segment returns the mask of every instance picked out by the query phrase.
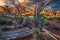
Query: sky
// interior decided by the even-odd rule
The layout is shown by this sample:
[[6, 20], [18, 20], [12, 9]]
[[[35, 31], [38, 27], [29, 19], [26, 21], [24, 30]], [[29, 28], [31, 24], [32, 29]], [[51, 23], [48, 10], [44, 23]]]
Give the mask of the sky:
[[[55, 11], [56, 10], [60, 10], [60, 0], [51, 0], [54, 1], [50, 3], [46, 6], [45, 7], [44, 9], [48, 10], [51, 9]], [[34, 0], [35, 5], [36, 4], [40, 2], [41, 0]], [[46, 1], [47, 0], [42, 0], [42, 1]]]
[[[46, 6], [45, 7], [44, 9], [49, 10], [50, 9], [55, 11], [56, 10], [60, 10], [60, 6], [59, 3], [60, 5], [60, 0], [51, 0], [54, 1], [50, 3]], [[41, 0], [30, 0], [34, 2], [27, 5], [29, 6], [32, 6], [33, 7], [32, 3], [33, 5], [33, 3], [36, 4], [40, 3]], [[42, 0], [43, 2], [47, 0]]]
[[[49, 3], [44, 9], [48, 10], [48, 9], [52, 9], [52, 10], [60, 10], [60, 5], [59, 5], [60, 4], [60, 0], [53, 0], [54, 2]], [[39, 3], [41, 0], [30, 0], [30, 1], [33, 1], [33, 3], [30, 2], [30, 3], [27, 3], [28, 6], [33, 6], [33, 3], [36, 4]], [[0, 6], [3, 6], [6, 5], [4, 0], [0, 0]], [[28, 0], [19, 0], [20, 1], [20, 3], [24, 3], [24, 1], [26, 2], [28, 2]], [[12, 5], [12, 3], [9, 2], [6, 2], [7, 3], [7, 5]], [[42, 0], [43, 2], [44, 0]], [[45, 0], [46, 1], [46, 0]]]
[[50, 4], [45, 7], [46, 10], [50, 9], [55, 10], [60, 10], [60, 0], [56, 0], [56, 1], [49, 3]]
[[[8, 0], [0, 0], [0, 6], [9, 5], [9, 6], [13, 6], [13, 4]], [[20, 3], [24, 3], [28, 2], [28, 0], [18, 0]], [[14, 1], [16, 2], [14, 3], [18, 4], [17, 0]], [[12, 1], [14, 0], [10, 0]]]
[[0, 0], [0, 6], [1, 6], [5, 5], [4, 0]]

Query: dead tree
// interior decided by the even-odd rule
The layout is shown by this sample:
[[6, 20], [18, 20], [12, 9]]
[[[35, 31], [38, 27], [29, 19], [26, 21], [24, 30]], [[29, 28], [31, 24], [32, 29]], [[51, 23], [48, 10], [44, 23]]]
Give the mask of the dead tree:
[[16, 1], [18, 2], [19, 6], [16, 6], [15, 0], [10, 0], [10, 1], [15, 7], [20, 15], [20, 20], [22, 24], [22, 16], [20, 8], [20, 2], [17, 0]]

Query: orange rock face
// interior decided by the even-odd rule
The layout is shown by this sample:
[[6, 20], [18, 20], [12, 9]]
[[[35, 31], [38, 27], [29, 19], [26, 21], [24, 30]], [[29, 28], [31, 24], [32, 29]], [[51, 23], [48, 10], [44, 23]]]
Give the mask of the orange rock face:
[[[34, 15], [34, 11], [35, 10], [31, 9], [26, 10], [26, 7], [23, 5], [16, 4], [16, 7], [18, 7], [21, 14], [24, 15]], [[40, 12], [42, 13], [40, 14], [48, 14], [50, 16], [60, 16], [60, 10], [56, 11], [56, 15], [55, 15], [53, 10], [44, 10]], [[13, 14], [19, 15], [18, 10], [17, 8], [13, 7], [9, 7], [9, 11]], [[9, 12], [7, 12], [6, 8], [1, 6], [0, 6], [0, 11], [3, 11], [5, 15], [6, 14], [9, 14]]]
[[48, 12], [50, 16], [54, 16], [53, 10], [48, 10]]
[[5, 7], [0, 6], [0, 11], [3, 11], [3, 8]]
[[60, 10], [58, 10], [56, 16], [60, 16]]
[[44, 10], [40, 13], [42, 14], [46, 14], [47, 12], [47, 10]]
[[58, 10], [56, 11], [56, 15], [55, 15], [53, 10], [44, 10], [40, 13], [42, 14], [46, 14], [47, 12], [49, 16], [60, 16], [60, 10]]

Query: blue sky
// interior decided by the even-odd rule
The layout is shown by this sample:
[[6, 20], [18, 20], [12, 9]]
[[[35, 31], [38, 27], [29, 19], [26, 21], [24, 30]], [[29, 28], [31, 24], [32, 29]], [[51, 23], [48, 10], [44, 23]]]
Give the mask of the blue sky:
[[60, 0], [56, 0], [56, 1], [49, 3], [50, 4], [45, 7], [46, 10], [50, 9], [55, 10], [60, 10]]
[[[56, 10], [60, 10], [60, 0], [53, 0], [53, 2], [49, 3], [44, 9], [48, 10], [49, 9]], [[34, 0], [34, 2], [35, 4], [40, 3], [41, 0]], [[41, 1], [45, 1], [47, 0], [43, 0]]]

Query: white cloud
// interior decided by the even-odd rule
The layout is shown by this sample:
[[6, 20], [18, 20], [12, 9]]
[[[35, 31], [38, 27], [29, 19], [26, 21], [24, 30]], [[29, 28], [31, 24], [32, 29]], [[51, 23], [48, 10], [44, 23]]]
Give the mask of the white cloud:
[[6, 5], [4, 0], [0, 0], [0, 6], [2, 6]]

